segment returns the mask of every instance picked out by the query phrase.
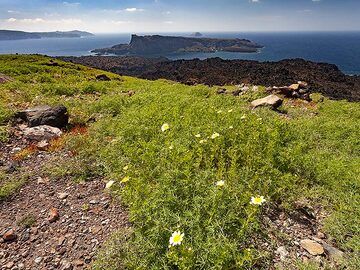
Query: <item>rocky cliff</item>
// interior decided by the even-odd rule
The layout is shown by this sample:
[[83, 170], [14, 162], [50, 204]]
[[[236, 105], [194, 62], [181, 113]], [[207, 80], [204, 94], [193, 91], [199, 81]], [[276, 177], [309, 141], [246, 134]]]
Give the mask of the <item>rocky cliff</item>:
[[141, 36], [133, 35], [129, 44], [122, 44], [116, 45], [110, 48], [98, 49], [93, 50], [92, 52], [102, 55], [106, 54], [123, 55], [157, 55], [174, 53], [185, 52], [208, 52], [223, 51], [240, 52], [253, 53], [258, 51], [262, 46], [246, 39], [224, 39], [202, 38], [167, 36], [154, 35], [148, 36]]

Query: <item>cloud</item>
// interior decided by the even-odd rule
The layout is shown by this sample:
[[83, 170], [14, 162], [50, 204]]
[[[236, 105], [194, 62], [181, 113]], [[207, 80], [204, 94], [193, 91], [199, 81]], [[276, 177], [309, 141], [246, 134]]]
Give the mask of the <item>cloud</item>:
[[[130, 21], [122, 21], [118, 20], [120, 21], [110, 21], [111, 24], [119, 25], [130, 24], [134, 22]], [[105, 23], [107, 23], [106, 20]]]
[[167, 24], [174, 24], [174, 22], [172, 21], [165, 21], [162, 23]]
[[132, 7], [133, 8], [128, 8], [124, 9], [124, 11], [131, 12], [139, 12], [146, 11], [144, 9]]
[[63, 2], [63, 6], [64, 5], [68, 7], [75, 7], [80, 5], [80, 3], [78, 2]]
[[261, 1], [259, 0], [248, 0], [252, 3], [259, 3]]

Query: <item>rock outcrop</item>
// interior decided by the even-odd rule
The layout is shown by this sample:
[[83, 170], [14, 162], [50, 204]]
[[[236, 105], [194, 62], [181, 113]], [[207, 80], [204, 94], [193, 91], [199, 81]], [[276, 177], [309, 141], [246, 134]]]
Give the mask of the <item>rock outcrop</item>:
[[116, 45], [110, 48], [98, 49], [91, 51], [100, 55], [112, 54], [119, 55], [155, 55], [185, 52], [210, 52], [223, 51], [238, 52], [253, 53], [258, 51], [262, 46], [246, 39], [226, 39], [204, 38], [187, 37], [167, 36], [154, 35], [150, 36], [141, 36], [133, 35], [129, 44], [122, 44]]
[[251, 105], [253, 108], [262, 107], [271, 107], [272, 109], [276, 109], [282, 105], [283, 101], [282, 99], [275, 95], [270, 95], [264, 98], [255, 100], [252, 103], [251, 101]]

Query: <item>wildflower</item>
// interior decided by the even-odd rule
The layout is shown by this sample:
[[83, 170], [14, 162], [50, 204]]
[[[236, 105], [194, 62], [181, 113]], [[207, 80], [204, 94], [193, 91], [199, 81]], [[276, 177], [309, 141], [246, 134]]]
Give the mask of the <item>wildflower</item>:
[[211, 139], [214, 139], [220, 136], [220, 134], [216, 132], [211, 136]]
[[265, 200], [264, 196], [259, 196], [261, 197], [252, 197], [250, 203], [250, 204], [257, 205], [261, 205], [265, 202], [267, 201]]
[[170, 129], [170, 128], [169, 124], [165, 123], [164, 123], [161, 128], [162, 132], [164, 132]]
[[233, 112], [233, 109], [229, 109], [231, 110], [228, 110], [228, 114], [229, 113]]
[[225, 185], [225, 181], [223, 180], [219, 180], [221, 181], [216, 182], [216, 186], [221, 187], [223, 187]]
[[182, 243], [184, 237], [184, 233], [182, 233], [179, 231], [175, 231], [172, 235], [169, 240], [170, 246], [174, 246], [179, 245]]
[[230, 125], [229, 129], [233, 129], [235, 127], [231, 126]]
[[201, 134], [196, 134], [195, 136], [196, 138], [200, 138], [201, 136]]
[[173, 144], [172, 146], [171, 144], [169, 147], [170, 150], [173, 150], [174, 148]]
[[223, 112], [224, 111], [220, 110], [217, 112], [219, 114]]
[[202, 144], [206, 143], [208, 141], [205, 139], [201, 140], [200, 139], [199, 143]]
[[108, 189], [110, 189], [113, 185], [113, 184], [116, 182], [112, 180], [107, 183], [105, 188]]
[[131, 178], [127, 176], [123, 178], [120, 182], [121, 183], [125, 183], [129, 181], [130, 179]]
[[129, 167], [127, 164], [124, 168], [123, 166], [123, 170], [126, 171], [130, 168]]
[[241, 120], [245, 120], [246, 119], [246, 115], [243, 115], [241, 118]]

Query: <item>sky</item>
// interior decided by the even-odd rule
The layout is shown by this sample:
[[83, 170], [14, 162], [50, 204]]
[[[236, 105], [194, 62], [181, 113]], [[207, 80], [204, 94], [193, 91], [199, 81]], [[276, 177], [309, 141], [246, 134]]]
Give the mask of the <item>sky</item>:
[[360, 0], [102, 0], [69, 0], [65, 1], [57, 0], [0, 0], [0, 29], [31, 31], [81, 30], [99, 33], [189, 32], [250, 31], [360, 31]]

